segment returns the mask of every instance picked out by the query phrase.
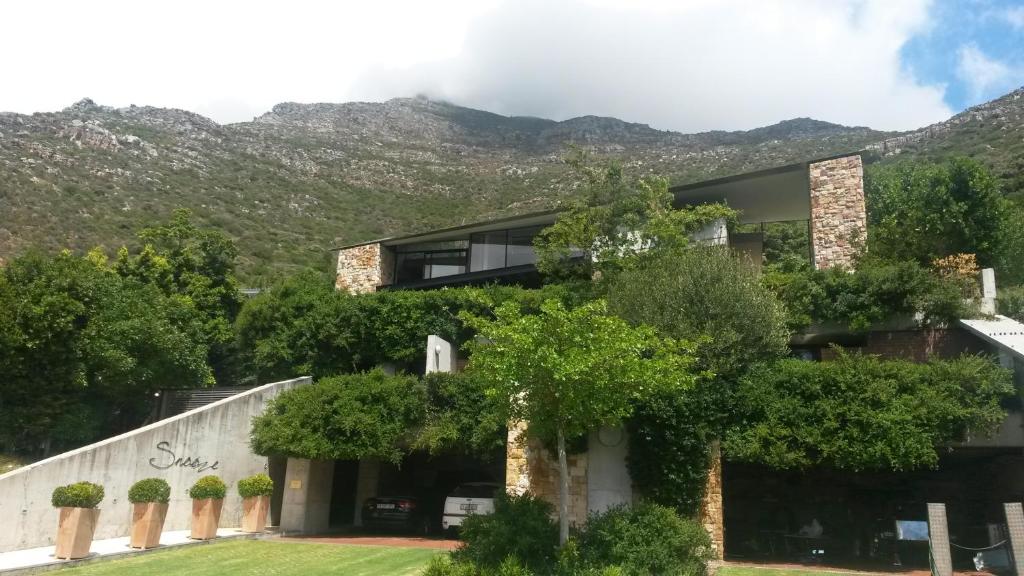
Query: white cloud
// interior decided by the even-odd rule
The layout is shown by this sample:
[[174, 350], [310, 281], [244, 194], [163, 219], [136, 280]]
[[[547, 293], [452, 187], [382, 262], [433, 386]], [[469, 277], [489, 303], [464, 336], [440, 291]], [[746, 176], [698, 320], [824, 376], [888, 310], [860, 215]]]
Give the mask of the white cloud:
[[971, 100], [978, 101], [995, 92], [1011, 87], [1017, 74], [1011, 65], [989, 57], [974, 43], [962, 45], [958, 51], [957, 77], [964, 82], [968, 89]]
[[7, 84], [0, 92], [0, 110], [30, 111], [59, 109], [84, 96], [108, 105], [147, 104], [197, 110], [223, 122], [245, 120], [277, 103], [387, 98], [422, 93], [497, 112], [563, 118], [587, 114], [607, 115], [681, 131], [748, 128], [798, 116], [890, 129], [915, 128], [948, 117], [943, 86], [920, 83], [901, 63], [900, 49], [909, 38], [929, 27], [929, 0], [720, 0], [619, 0], [386, 0], [371, 2], [318, 2], [314, 0], [213, 2], [196, 0], [169, 2], [40, 0], [0, 5], [0, 18], [8, 24], [0, 38]]
[[1005, 21], [1018, 30], [1024, 30], [1024, 6], [1017, 6], [1013, 7], [1010, 7], [1002, 11], [1000, 14]]

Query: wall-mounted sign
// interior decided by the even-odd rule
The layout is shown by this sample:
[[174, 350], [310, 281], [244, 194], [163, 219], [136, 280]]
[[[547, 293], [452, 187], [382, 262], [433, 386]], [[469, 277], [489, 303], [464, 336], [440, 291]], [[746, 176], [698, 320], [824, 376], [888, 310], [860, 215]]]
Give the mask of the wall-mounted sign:
[[169, 441], [161, 441], [156, 446], [156, 450], [162, 454], [160, 456], [149, 459], [149, 464], [153, 467], [160, 470], [165, 470], [175, 467], [190, 468], [199, 473], [209, 470], [218, 470], [219, 461], [210, 462], [197, 457], [178, 457], [170, 447]]
[[290, 487], [292, 489], [301, 489], [302, 485], [302, 481], [297, 479], [291, 480]]

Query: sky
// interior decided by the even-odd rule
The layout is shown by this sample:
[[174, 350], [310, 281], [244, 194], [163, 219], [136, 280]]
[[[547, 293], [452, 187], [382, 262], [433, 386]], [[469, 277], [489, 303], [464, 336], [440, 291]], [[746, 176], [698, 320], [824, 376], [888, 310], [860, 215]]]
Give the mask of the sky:
[[316, 0], [146, 0], [14, 0], [0, 4], [0, 67], [0, 110], [24, 113], [59, 110], [85, 97], [109, 106], [148, 105], [192, 110], [222, 123], [248, 121], [280, 102], [339, 102], [422, 95], [503, 114], [565, 119], [583, 115], [610, 116], [681, 132], [748, 129], [799, 116], [893, 131], [922, 127], [1024, 85], [1024, 0], [374, 0], [365, 2]]

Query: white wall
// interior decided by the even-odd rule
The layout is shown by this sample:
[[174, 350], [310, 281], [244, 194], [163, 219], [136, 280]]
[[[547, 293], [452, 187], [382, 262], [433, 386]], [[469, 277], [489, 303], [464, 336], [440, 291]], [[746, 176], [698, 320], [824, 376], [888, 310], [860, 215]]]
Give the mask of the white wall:
[[632, 482], [627, 468], [628, 440], [626, 430], [621, 427], [604, 427], [591, 433], [588, 440], [587, 481], [587, 503], [589, 512], [602, 512], [614, 506], [633, 503]]
[[311, 382], [309, 377], [265, 385], [122, 435], [41, 461], [0, 476], [0, 552], [54, 544], [58, 514], [49, 501], [56, 486], [84, 480], [101, 484], [106, 488], [96, 534], [97, 539], [125, 536], [130, 530], [131, 506], [127, 499], [128, 490], [135, 481], [149, 477], [159, 477], [168, 481], [172, 490], [165, 530], [188, 529], [192, 504], [185, 491], [201, 476], [212, 474], [220, 476], [229, 486], [220, 525], [224, 527], [239, 526], [241, 514], [241, 501], [235, 486], [238, 479], [267, 470], [267, 459], [254, 454], [248, 449], [251, 418], [262, 413], [268, 401], [282, 391]]

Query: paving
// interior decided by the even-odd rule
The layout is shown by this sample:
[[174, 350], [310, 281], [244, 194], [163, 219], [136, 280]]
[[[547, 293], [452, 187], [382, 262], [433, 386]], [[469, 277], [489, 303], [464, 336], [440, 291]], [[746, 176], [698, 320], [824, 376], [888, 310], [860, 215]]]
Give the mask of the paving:
[[59, 560], [54, 557], [55, 546], [50, 546], [0, 553], [0, 575], [9, 576], [41, 572], [102, 559], [135, 555], [174, 547], [205, 544], [225, 539], [262, 537], [262, 535], [242, 532], [237, 528], [218, 528], [216, 539], [203, 541], [189, 539], [190, 530], [166, 531], [162, 533], [159, 547], [146, 550], [137, 550], [129, 547], [129, 536], [93, 541], [90, 556], [76, 560]]

